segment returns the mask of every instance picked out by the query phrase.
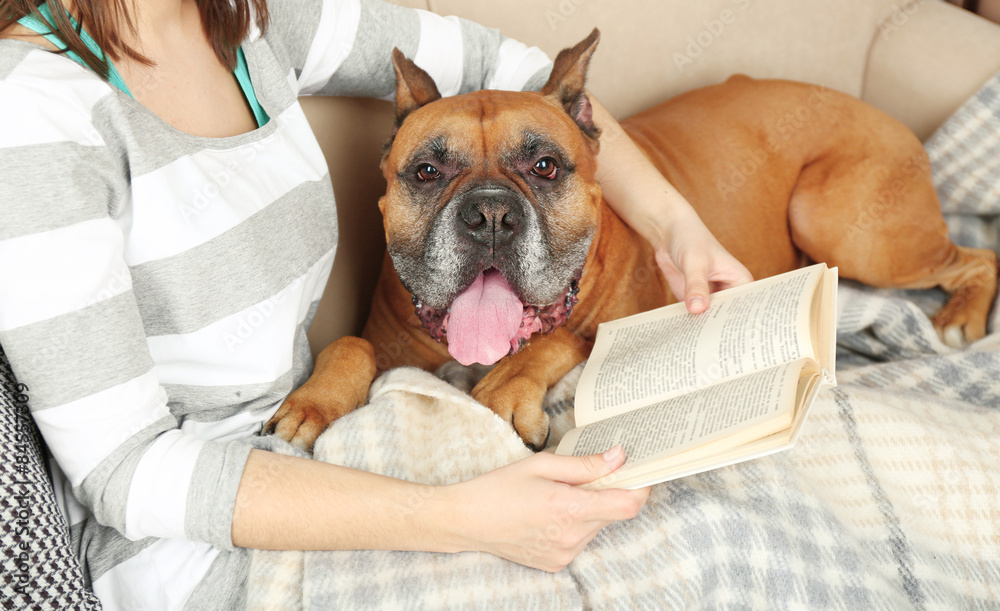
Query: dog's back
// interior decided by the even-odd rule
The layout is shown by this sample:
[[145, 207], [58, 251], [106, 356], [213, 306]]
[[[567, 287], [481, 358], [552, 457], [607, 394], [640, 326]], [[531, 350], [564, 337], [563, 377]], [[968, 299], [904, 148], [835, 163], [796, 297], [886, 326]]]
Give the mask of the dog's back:
[[996, 257], [991, 252], [956, 247], [949, 238], [931, 178], [929, 160], [920, 142], [904, 124], [851, 96], [819, 86], [780, 80], [756, 80], [739, 74], [721, 84], [686, 93], [623, 122], [626, 131], [695, 208], [720, 242], [759, 278], [790, 270], [812, 260], [840, 267], [840, 275], [879, 287], [924, 288], [939, 285], [958, 296], [934, 320], [940, 329], [949, 328], [951, 344], [983, 336], [986, 319], [996, 288]]

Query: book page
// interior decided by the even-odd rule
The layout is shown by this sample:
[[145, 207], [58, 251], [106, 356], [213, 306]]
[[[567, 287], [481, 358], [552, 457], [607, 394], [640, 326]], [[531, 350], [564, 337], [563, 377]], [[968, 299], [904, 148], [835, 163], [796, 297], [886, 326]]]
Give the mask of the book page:
[[811, 331], [812, 343], [816, 352], [816, 358], [822, 370], [826, 383], [836, 385], [836, 336], [838, 305], [837, 300], [837, 287], [839, 275], [839, 268], [833, 267], [823, 277], [815, 294], [811, 308], [810, 319], [812, 323]]
[[590, 489], [624, 488], [631, 489], [647, 486], [762, 457], [792, 448], [796, 443], [818, 391], [830, 385], [823, 374], [817, 371], [813, 365], [804, 370], [799, 382], [796, 401], [797, 408], [791, 426], [761, 438], [755, 438], [739, 433], [710, 442], [695, 448], [658, 459], [650, 459], [625, 465], [614, 473], [580, 487]]
[[600, 325], [595, 345], [576, 390], [575, 409], [576, 425], [580, 426], [630, 411], [636, 407], [682, 394], [751, 372], [806, 357], [815, 359], [809, 318], [813, 294], [827, 266], [819, 264], [716, 293], [707, 312], [697, 315], [688, 313], [684, 304], [680, 303]]
[[585, 455], [604, 451], [616, 444], [622, 445], [627, 458], [624, 469], [664, 458], [728, 436], [738, 435], [731, 441], [736, 444], [763, 437], [790, 426], [793, 418], [800, 376], [810, 361], [804, 359], [747, 374], [726, 382], [666, 400], [571, 430], [564, 437], [556, 450], [557, 454]]
[[[693, 453], [689, 458], [687, 453], [677, 454], [677, 461], [671, 460], [669, 465], [659, 465], [655, 463], [623, 467], [609, 475], [579, 487], [594, 490], [615, 488], [634, 489], [676, 479], [758, 458], [789, 449], [795, 445], [790, 430], [785, 429], [762, 438], [712, 453], [706, 452]], [[707, 444], [709, 448], [715, 444]]]

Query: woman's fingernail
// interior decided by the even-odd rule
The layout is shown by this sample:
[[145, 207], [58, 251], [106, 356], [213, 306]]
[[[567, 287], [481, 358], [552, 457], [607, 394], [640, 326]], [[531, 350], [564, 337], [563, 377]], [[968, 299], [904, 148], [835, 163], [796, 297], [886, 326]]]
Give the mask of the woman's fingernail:
[[687, 305], [689, 310], [700, 310], [704, 309], [705, 305], [704, 298], [697, 296], [689, 299]]
[[603, 453], [603, 459], [607, 462], [612, 462], [616, 460], [619, 456], [621, 452], [621, 448], [618, 444]]

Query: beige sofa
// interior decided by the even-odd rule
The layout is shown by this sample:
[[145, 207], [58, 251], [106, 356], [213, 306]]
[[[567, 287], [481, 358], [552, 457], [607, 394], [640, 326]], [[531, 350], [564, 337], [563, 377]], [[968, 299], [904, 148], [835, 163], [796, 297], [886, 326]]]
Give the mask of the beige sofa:
[[[1000, 69], [1000, 26], [938, 0], [503, 0], [491, 2], [463, 0], [395, 0], [400, 4], [473, 19], [551, 54], [583, 38], [595, 26], [602, 30], [602, 42], [591, 67], [589, 88], [620, 119], [684, 91], [719, 82], [734, 73], [799, 80], [825, 85], [857, 96], [901, 119], [923, 140], [991, 75]], [[340, 246], [328, 289], [310, 334], [314, 353], [341, 335], [359, 333], [365, 321], [385, 243], [376, 201], [385, 187], [377, 168], [381, 145], [391, 126], [390, 103], [366, 99], [315, 98], [302, 101], [329, 162], [340, 215]]]

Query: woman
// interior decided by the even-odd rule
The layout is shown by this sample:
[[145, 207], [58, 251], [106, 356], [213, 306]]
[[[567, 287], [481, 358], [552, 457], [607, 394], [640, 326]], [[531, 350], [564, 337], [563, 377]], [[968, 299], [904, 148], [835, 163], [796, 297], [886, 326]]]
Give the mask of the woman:
[[[464, 483], [437, 488], [417, 510], [401, 518], [397, 507], [416, 492], [413, 483], [263, 451], [270, 439], [255, 436], [289, 391], [305, 380], [311, 367], [304, 333], [328, 276], [336, 244], [335, 207], [325, 163], [295, 98], [304, 94], [387, 96], [392, 93], [391, 47], [398, 46], [433, 75], [445, 95], [478, 88], [539, 88], [551, 67], [543, 53], [473, 24], [366, 0], [132, 0], [51, 0], [41, 11], [29, 0], [0, 0], [0, 214], [0, 340], [20, 380], [31, 389], [33, 415], [57, 461], [73, 538], [96, 593], [109, 608], [182, 607], [229, 608], [240, 599], [249, 556], [241, 548], [310, 549], [482, 550], [544, 570], [559, 570], [575, 557], [605, 524], [636, 515], [649, 490], [588, 492], [572, 487], [614, 471], [625, 460], [620, 448], [583, 459], [540, 454]], [[676, 295], [684, 295], [692, 313], [706, 308], [710, 288], [744, 283], [750, 276], [712, 237], [685, 201], [649, 165], [603, 108], [595, 103], [595, 120], [605, 133], [599, 176], [607, 199], [651, 243]], [[545, 550], [533, 545], [556, 518], [567, 525]], [[236, 331], [257, 320], [250, 334]], [[74, 54], [52, 53], [68, 45]]]

